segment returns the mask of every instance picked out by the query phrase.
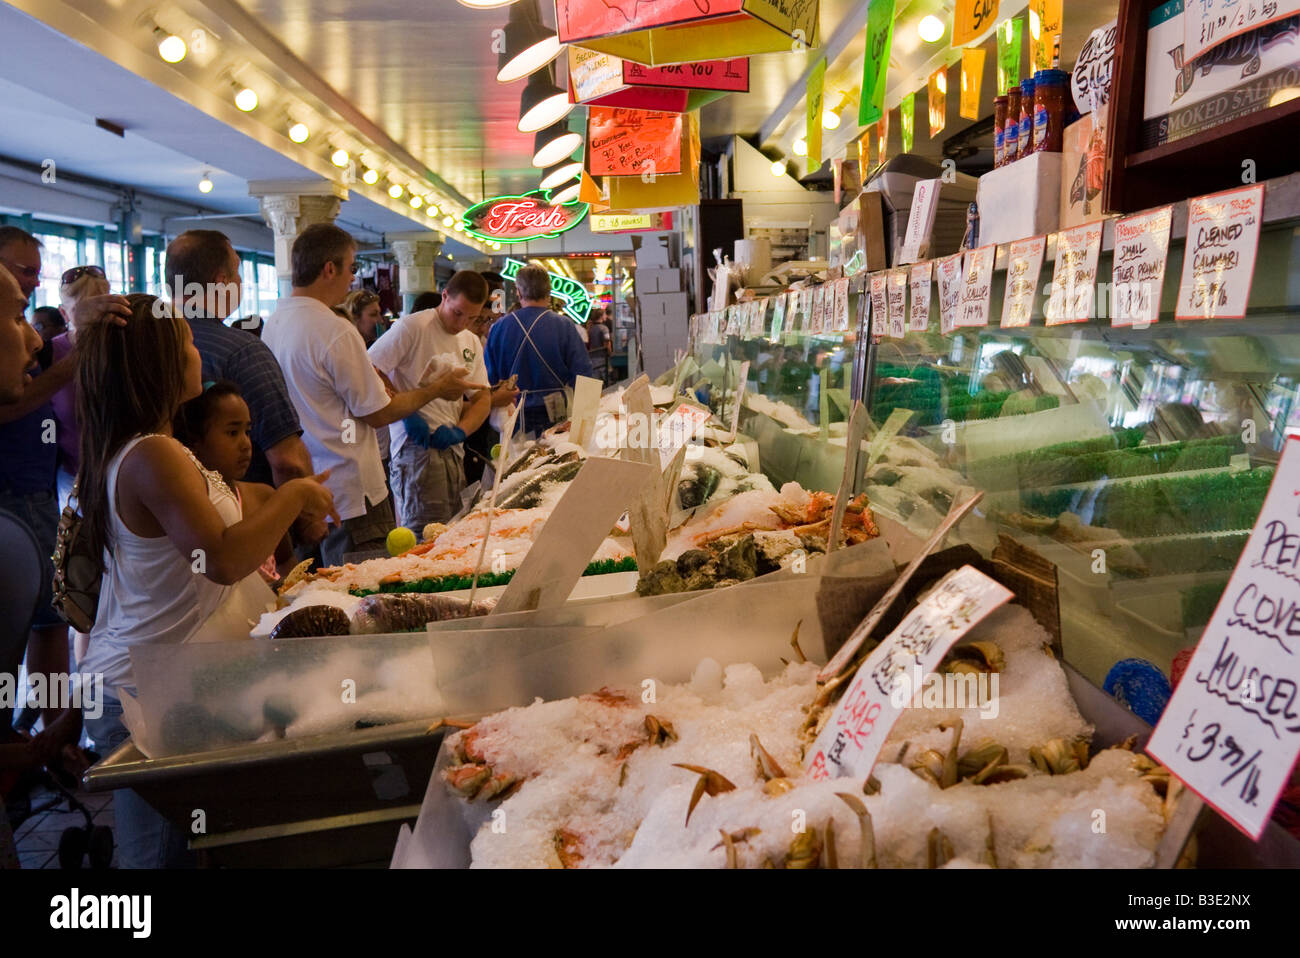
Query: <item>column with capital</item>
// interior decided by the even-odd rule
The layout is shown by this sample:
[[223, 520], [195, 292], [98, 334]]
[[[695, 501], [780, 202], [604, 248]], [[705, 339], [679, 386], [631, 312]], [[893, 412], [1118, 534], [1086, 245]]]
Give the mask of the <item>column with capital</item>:
[[318, 223], [333, 223], [339, 212], [341, 203], [348, 198], [348, 190], [340, 184], [326, 180], [309, 181], [250, 181], [249, 194], [259, 199], [260, 212], [274, 234], [274, 256], [281, 298], [290, 296], [292, 288], [292, 270], [291, 253], [293, 242], [306, 227]]
[[443, 247], [443, 235], [428, 231], [385, 235], [385, 239], [395, 258], [399, 268], [398, 280], [403, 302], [403, 313], [411, 312], [415, 299], [422, 293], [434, 290], [436, 286], [434, 271], [434, 266]]

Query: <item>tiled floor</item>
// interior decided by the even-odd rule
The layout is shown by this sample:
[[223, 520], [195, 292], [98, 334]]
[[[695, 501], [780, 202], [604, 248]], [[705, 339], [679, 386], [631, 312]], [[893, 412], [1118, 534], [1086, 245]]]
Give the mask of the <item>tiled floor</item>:
[[[85, 827], [85, 818], [80, 812], [69, 812], [66, 799], [48, 811], [36, 813], [13, 830], [21, 867], [25, 869], [59, 868], [57, 849], [64, 830], [70, 827]], [[76, 797], [90, 813], [94, 825], [112, 827], [115, 822], [111, 794], [77, 793]], [[39, 791], [32, 795], [33, 806], [40, 807], [46, 805], [51, 793]], [[110, 867], [116, 867], [116, 851]], [[83, 868], [89, 868], [89, 862], [83, 859]]]

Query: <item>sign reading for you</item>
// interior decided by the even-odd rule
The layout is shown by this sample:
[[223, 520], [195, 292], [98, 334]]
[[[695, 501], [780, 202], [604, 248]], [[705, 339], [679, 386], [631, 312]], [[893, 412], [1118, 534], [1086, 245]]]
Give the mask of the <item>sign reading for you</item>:
[[590, 107], [588, 122], [589, 150], [589, 172], [593, 175], [631, 176], [681, 173], [682, 114], [612, 107]]
[[1259, 840], [1300, 750], [1300, 557], [1300, 440], [1289, 439], [1255, 527], [1183, 677], [1152, 735], [1147, 751], [1252, 838]]
[[1244, 318], [1250, 296], [1263, 212], [1264, 184], [1253, 186], [1195, 199], [1189, 203], [1189, 217], [1183, 268], [1175, 319]]

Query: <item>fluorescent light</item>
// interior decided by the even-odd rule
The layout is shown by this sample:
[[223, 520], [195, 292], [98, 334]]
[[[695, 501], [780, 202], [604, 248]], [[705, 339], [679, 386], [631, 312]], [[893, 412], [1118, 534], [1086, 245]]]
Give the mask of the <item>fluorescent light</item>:
[[299, 122], [292, 125], [288, 131], [288, 135], [291, 140], [296, 143], [303, 143], [308, 139], [309, 133], [308, 127], [303, 123]]
[[918, 25], [918, 32], [922, 40], [928, 43], [938, 42], [943, 36], [946, 29], [943, 22], [937, 17], [933, 15], [927, 15], [921, 19]]
[[378, 172], [372, 169], [366, 169], [363, 173], [362, 178], [365, 183], [369, 185], [373, 185], [377, 183], [379, 178]]
[[343, 168], [347, 167], [350, 159], [348, 152], [340, 148], [335, 150], [331, 155], [330, 160], [336, 167]]
[[403, 194], [403, 188], [399, 185], [394, 183], [389, 187], [388, 194], [394, 199], [399, 199]]
[[252, 112], [258, 105], [258, 97], [256, 92], [250, 88], [245, 88], [239, 90], [235, 97], [235, 104], [240, 111], [244, 112]]
[[778, 178], [785, 175], [787, 171], [787, 163], [783, 158], [772, 162], [770, 169], [771, 175]]
[[158, 44], [157, 48], [159, 56], [168, 63], [177, 63], [185, 58], [187, 51], [186, 44], [181, 37], [174, 35], [166, 35]]

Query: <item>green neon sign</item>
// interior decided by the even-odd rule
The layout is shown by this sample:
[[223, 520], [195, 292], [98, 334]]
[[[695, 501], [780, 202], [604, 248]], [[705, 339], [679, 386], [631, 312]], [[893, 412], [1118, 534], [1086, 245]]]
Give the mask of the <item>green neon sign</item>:
[[553, 191], [538, 189], [523, 194], [494, 197], [473, 206], [462, 215], [462, 224], [465, 232], [480, 239], [505, 243], [513, 243], [554, 237], [577, 226], [587, 214], [590, 205], [575, 199], [559, 204], [552, 203], [550, 197]]
[[[563, 274], [547, 271], [551, 281], [551, 294], [564, 304], [563, 312], [580, 324], [585, 324], [592, 305], [592, 298], [581, 284]], [[519, 271], [527, 263], [513, 258], [507, 258], [501, 274], [512, 281]]]

